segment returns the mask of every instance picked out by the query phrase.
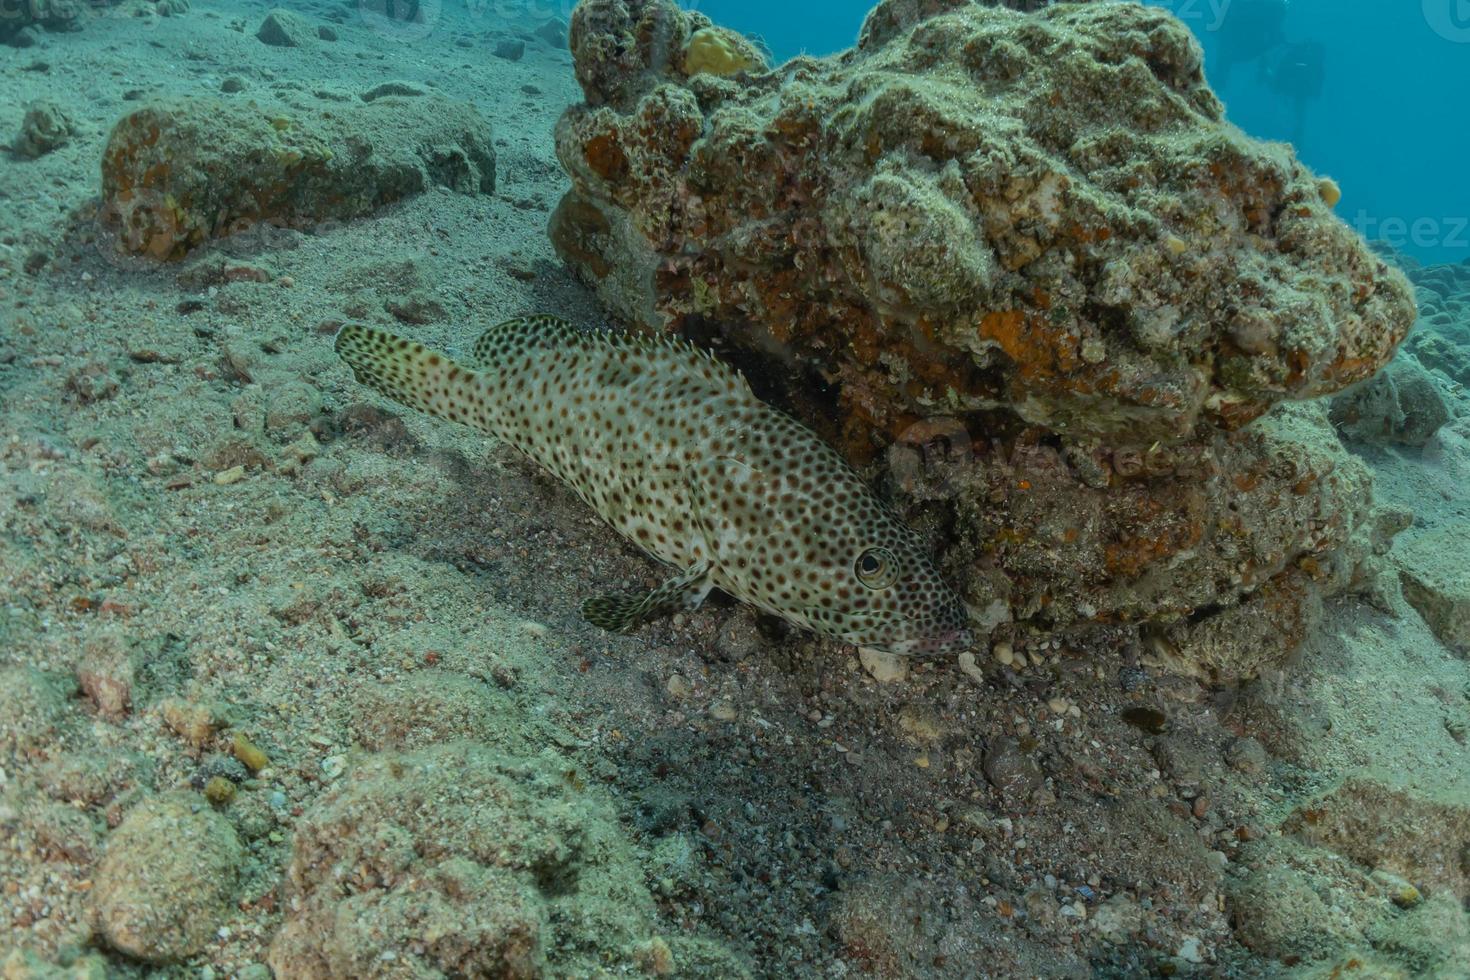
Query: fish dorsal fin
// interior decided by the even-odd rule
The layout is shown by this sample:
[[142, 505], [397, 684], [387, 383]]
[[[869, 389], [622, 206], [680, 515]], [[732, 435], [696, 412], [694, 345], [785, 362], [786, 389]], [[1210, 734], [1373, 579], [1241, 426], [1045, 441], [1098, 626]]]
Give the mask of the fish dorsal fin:
[[680, 336], [664, 334], [650, 335], [614, 329], [594, 336], [605, 337], [609, 343], [654, 355], [661, 353], [687, 359], [691, 366], [705, 375], [706, 379], [719, 387], [737, 391], [746, 395], [750, 394], [749, 384], [741, 372], [709, 351]]
[[568, 321], [548, 314], [537, 314], [503, 321], [485, 330], [478, 339], [473, 350], [473, 361], [482, 366], [491, 367], [529, 349], [563, 347], [575, 342], [585, 334]]
[[492, 368], [532, 349], [552, 350], [580, 346], [590, 348], [603, 344], [614, 349], [620, 348], [652, 355], [663, 353], [688, 358], [689, 362], [717, 385], [749, 393], [748, 383], [738, 370], [706, 350], [681, 337], [666, 335], [646, 335], [614, 327], [604, 330], [581, 330], [568, 321], [551, 315], [537, 314], [503, 321], [487, 329], [476, 342], [473, 351], [473, 361], [481, 367]]

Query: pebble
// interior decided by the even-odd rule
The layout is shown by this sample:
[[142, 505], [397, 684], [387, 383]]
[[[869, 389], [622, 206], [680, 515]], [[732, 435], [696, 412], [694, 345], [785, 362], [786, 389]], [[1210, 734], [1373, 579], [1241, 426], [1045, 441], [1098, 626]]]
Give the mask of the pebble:
[[111, 947], [146, 962], [163, 962], [191, 956], [210, 941], [226, 911], [244, 854], [232, 825], [192, 793], [179, 793], [149, 800], [133, 808], [107, 841], [106, 853], [96, 872], [91, 896], [101, 933]]
[[865, 648], [859, 648], [859, 659], [864, 670], [878, 683], [894, 683], [904, 681], [908, 675], [908, 662], [906, 658], [892, 654]]
[[1023, 802], [1043, 786], [1044, 778], [1040, 768], [1030, 756], [1022, 751], [1016, 740], [1008, 738], [995, 738], [987, 743], [982, 764], [982, 769], [986, 777], [1008, 804]]
[[214, 483], [221, 486], [230, 485], [238, 482], [244, 478], [246, 468], [242, 465], [237, 465], [224, 470], [220, 471], [215, 474], [213, 478]]
[[1225, 759], [1228, 765], [1239, 772], [1250, 775], [1257, 775], [1264, 771], [1268, 762], [1268, 757], [1264, 748], [1256, 739], [1249, 737], [1234, 739], [1226, 748]]
[[172, 697], [164, 700], [160, 710], [167, 725], [177, 734], [190, 744], [199, 747], [212, 737], [219, 726], [215, 710], [208, 705], [189, 702], [177, 697]]
[[204, 795], [212, 803], [218, 805], [228, 804], [233, 798], [236, 792], [234, 783], [223, 776], [213, 776], [206, 784], [203, 790]]
[[906, 704], [899, 711], [897, 718], [900, 729], [915, 740], [923, 742], [933, 742], [938, 740], [944, 735], [945, 725], [940, 715], [931, 708], [921, 704]]
[[242, 732], [236, 732], [232, 745], [232, 752], [237, 759], [253, 772], [258, 772], [265, 768], [269, 765], [269, 759], [265, 752], [260, 749]]
[[115, 634], [103, 633], [83, 645], [83, 656], [76, 668], [76, 676], [81, 689], [91, 700], [102, 717], [112, 721], [121, 721], [130, 712], [134, 669], [127, 646]]
[[984, 673], [978, 666], [973, 652], [965, 651], [958, 656], [958, 665], [961, 671], [975, 683], [983, 685], [985, 680]]
[[675, 673], [670, 676], [666, 683], [666, 691], [672, 698], [683, 699], [689, 697], [693, 690], [692, 685], [682, 675]]
[[992, 655], [996, 661], [1006, 666], [1012, 666], [1015, 662], [1015, 657], [1013, 648], [1011, 644], [1007, 642], [999, 642], [992, 647]]

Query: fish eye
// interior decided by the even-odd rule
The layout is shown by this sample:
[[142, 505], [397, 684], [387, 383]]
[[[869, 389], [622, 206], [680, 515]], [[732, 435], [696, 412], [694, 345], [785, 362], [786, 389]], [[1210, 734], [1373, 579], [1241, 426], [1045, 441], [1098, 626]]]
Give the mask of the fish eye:
[[897, 580], [898, 568], [895, 556], [885, 548], [875, 547], [863, 551], [858, 557], [854, 565], [854, 571], [861, 583], [872, 590], [880, 590], [890, 586]]

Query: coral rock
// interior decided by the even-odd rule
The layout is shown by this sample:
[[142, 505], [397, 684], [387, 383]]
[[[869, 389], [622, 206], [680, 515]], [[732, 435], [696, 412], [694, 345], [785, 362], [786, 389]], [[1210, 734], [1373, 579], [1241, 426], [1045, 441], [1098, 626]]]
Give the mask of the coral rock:
[[119, 251], [158, 260], [177, 259], [209, 239], [251, 230], [262, 224], [298, 227], [356, 217], [439, 184], [468, 195], [494, 190], [495, 158], [489, 126], [471, 106], [439, 98], [385, 98], [349, 107], [304, 101], [298, 105], [245, 104], [202, 99], [152, 104], [130, 113], [116, 124], [105, 148], [102, 165], [103, 217], [116, 232]]
[[17, 155], [28, 158], [39, 157], [65, 144], [74, 132], [75, 127], [69, 116], [62, 107], [50, 101], [42, 100], [31, 105], [24, 116], [20, 131], [12, 146]]
[[181, 793], [154, 799], [134, 807], [107, 840], [106, 852], [97, 872], [92, 897], [101, 933], [110, 945], [124, 953], [149, 962], [167, 962], [196, 953], [212, 937], [233, 891], [243, 852], [230, 822], [213, 812], [201, 796]]
[[1403, 549], [1401, 579], [1405, 598], [1420, 614], [1436, 637], [1450, 649], [1462, 656], [1470, 656], [1470, 562], [1466, 558], [1467, 535], [1464, 526], [1451, 525], [1420, 535]]
[[[585, 98], [559, 120], [556, 152], [572, 183], [549, 223], [553, 245], [614, 314], [654, 331], [676, 331], [713, 345], [747, 371], [756, 389], [822, 431], [860, 464], [884, 447], [899, 499], [949, 533], [945, 567], [988, 621], [1170, 621], [1172, 643], [1215, 677], [1246, 677], [1291, 648], [1313, 624], [1322, 597], [1360, 582], [1387, 526], [1375, 520], [1367, 472], [1346, 455], [1316, 408], [1246, 429], [1277, 404], [1330, 394], [1371, 375], [1390, 359], [1415, 317], [1409, 283], [1332, 214], [1321, 183], [1282, 146], [1253, 141], [1229, 125], [1203, 78], [1200, 47], [1169, 12], [1130, 4], [984, 4], [970, 0], [888, 0], [871, 12], [855, 49], [830, 59], [798, 58], [774, 70], [690, 71], [690, 47], [714, 25], [666, 0], [586, 0], [573, 14], [570, 45]], [[1222, 615], [1236, 609], [1270, 639], [1247, 658], [1220, 645]]]
[[287, 9], [277, 8], [269, 12], [257, 32], [257, 38], [267, 45], [278, 47], [309, 47], [319, 36], [311, 21], [301, 15]]
[[28, 2], [8, 5], [0, 19], [0, 41], [19, 47], [25, 47], [35, 43], [36, 38], [25, 30], [34, 24], [50, 31], [67, 31], [80, 29], [85, 6], [80, 0], [28, 0]]
[[[413, 753], [387, 753], [362, 760], [313, 806], [297, 827], [289, 874], [292, 896], [286, 921], [270, 948], [270, 964], [277, 977], [487, 976], [492, 977], [587, 976], [622, 972], [645, 959], [656, 913], [636, 862], [609, 809], [584, 790], [571, 763], [546, 755], [534, 758], [514, 757], [471, 742], [459, 741]], [[672, 961], [691, 967], [689, 976], [744, 976], [746, 972], [730, 954], [679, 938], [670, 941]]]
[[574, 185], [553, 230], [555, 244], [619, 315], [661, 330], [711, 320], [747, 350], [779, 349], [835, 382], [846, 413], [891, 437], [917, 417], [1004, 407], [1055, 432], [1144, 439], [1184, 437], [1200, 422], [1236, 428], [1283, 399], [1323, 395], [1370, 375], [1388, 359], [1414, 319], [1408, 284], [1329, 211], [1316, 178], [1279, 145], [1254, 142], [1229, 126], [1202, 76], [1200, 50], [1185, 27], [1167, 12], [1135, 5], [1067, 4], [1027, 14], [976, 3], [884, 3], [871, 14], [857, 48], [831, 60], [796, 59], [774, 72], [726, 77], [688, 70], [691, 47], [713, 27], [666, 0], [590, 0], [572, 18], [572, 48], [586, 101], [568, 110], [558, 126], [558, 153]]
[[1331, 420], [1350, 441], [1374, 444], [1398, 444], [1416, 447], [1424, 446], [1452, 416], [1448, 402], [1432, 374], [1410, 355], [1402, 354], [1369, 381], [1335, 397], [1332, 402]]

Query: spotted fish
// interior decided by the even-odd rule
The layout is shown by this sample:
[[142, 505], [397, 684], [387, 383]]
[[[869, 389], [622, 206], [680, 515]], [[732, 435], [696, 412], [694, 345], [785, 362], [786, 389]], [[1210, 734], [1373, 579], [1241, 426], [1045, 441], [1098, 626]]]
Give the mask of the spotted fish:
[[478, 429], [511, 443], [566, 484], [617, 531], [678, 571], [649, 593], [604, 595], [585, 602], [583, 616], [603, 628], [623, 632], [674, 611], [695, 609], [715, 587], [795, 624], [861, 646], [891, 653], [935, 655], [964, 649], [973, 642], [964, 605], [940, 577], [914, 533], [893, 517], [840, 455], [806, 427], [757, 399], [739, 372], [684, 342], [642, 337], [620, 331], [583, 331], [556, 317], [531, 316], [500, 323], [479, 337], [470, 366], [407, 339], [366, 326], [347, 325], [337, 335], [335, 348], [361, 381], [401, 404]]

